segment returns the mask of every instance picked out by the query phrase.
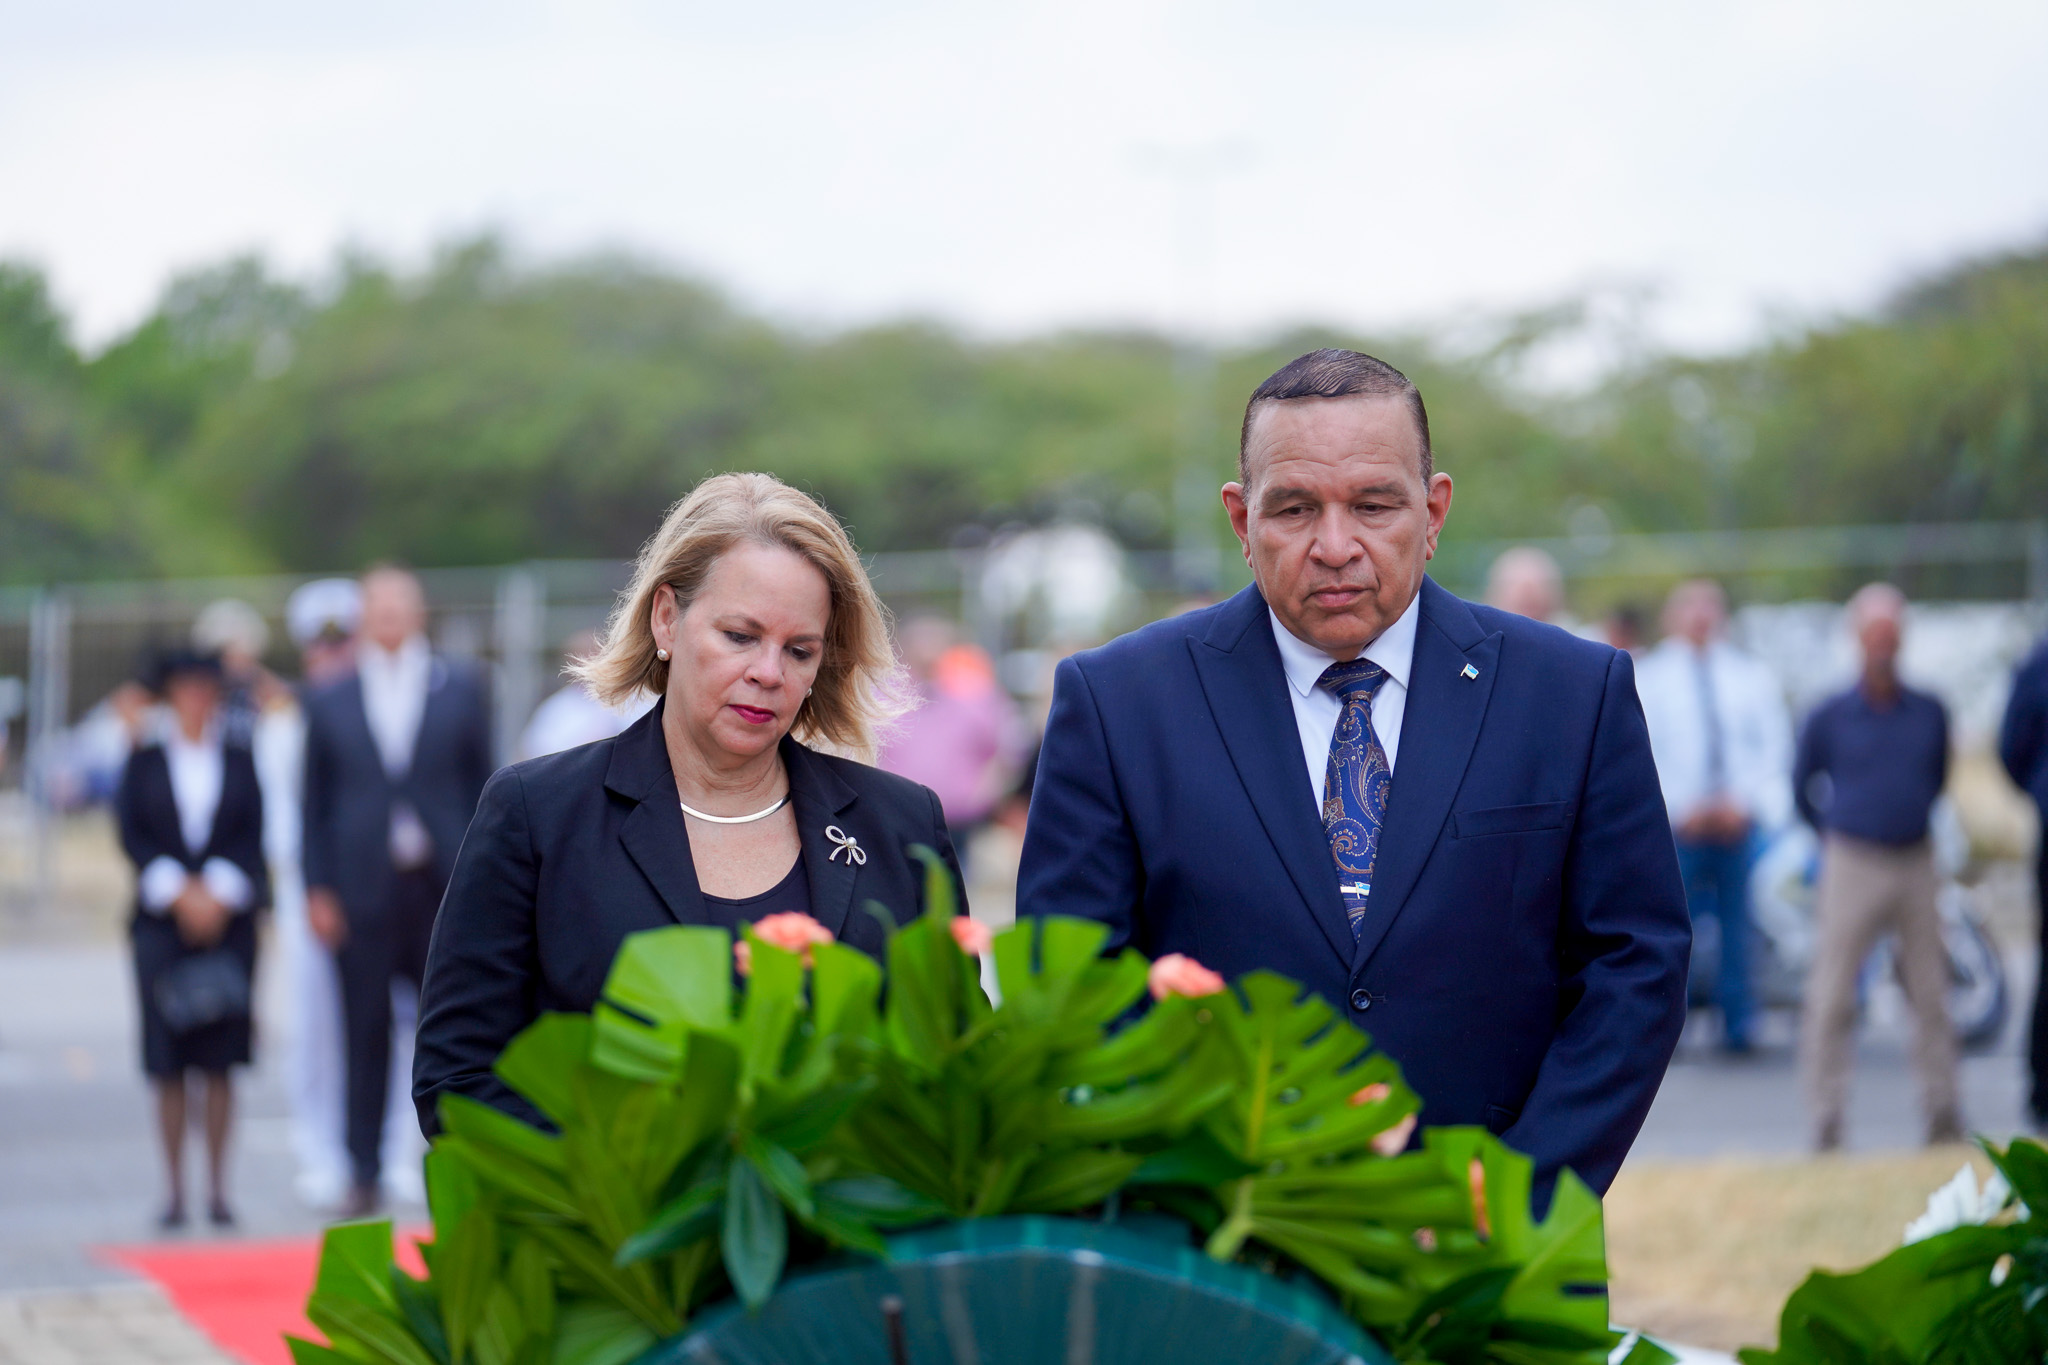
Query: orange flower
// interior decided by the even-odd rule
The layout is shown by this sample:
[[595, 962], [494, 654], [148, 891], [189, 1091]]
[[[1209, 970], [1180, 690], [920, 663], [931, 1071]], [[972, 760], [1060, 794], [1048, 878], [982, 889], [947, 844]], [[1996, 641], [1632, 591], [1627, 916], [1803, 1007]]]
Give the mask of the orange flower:
[[[769, 915], [752, 925], [753, 935], [769, 945], [801, 955], [805, 967], [814, 965], [810, 949], [813, 944], [833, 942], [834, 935], [811, 916], [796, 912], [782, 912]], [[735, 939], [734, 952], [737, 969], [742, 976], [750, 975], [751, 969], [751, 943], [743, 936]]]
[[1226, 984], [1221, 976], [1190, 957], [1176, 953], [1167, 955], [1152, 963], [1148, 973], [1148, 986], [1153, 999], [1162, 1001], [1168, 996], [1200, 997], [1221, 993]]
[[1350, 1107], [1360, 1107], [1383, 1100], [1391, 1094], [1391, 1086], [1383, 1082], [1374, 1082], [1363, 1087], [1350, 1097], [1349, 1102]]
[[953, 917], [949, 924], [949, 929], [960, 950], [967, 955], [978, 957], [991, 951], [993, 933], [987, 926], [964, 915]]
[[1371, 1141], [1371, 1145], [1378, 1154], [1385, 1157], [1396, 1157], [1404, 1151], [1417, 1125], [1418, 1117], [1415, 1113], [1410, 1113], [1394, 1126], [1376, 1135]]
[[1481, 1159], [1475, 1155], [1468, 1164], [1468, 1181], [1474, 1208], [1474, 1229], [1481, 1241], [1490, 1240], [1491, 1231], [1485, 1191], [1485, 1168]]

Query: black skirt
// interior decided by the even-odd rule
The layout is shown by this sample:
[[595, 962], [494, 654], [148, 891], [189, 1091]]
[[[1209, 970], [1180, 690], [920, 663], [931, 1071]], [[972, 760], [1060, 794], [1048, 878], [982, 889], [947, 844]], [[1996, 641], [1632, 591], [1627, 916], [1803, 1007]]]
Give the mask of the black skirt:
[[[189, 1068], [218, 1073], [252, 1061], [252, 1019], [247, 1015], [227, 1018], [181, 1034], [171, 1029], [156, 1001], [156, 983], [175, 963], [208, 950], [185, 945], [172, 917], [138, 913], [131, 925], [139, 997], [143, 1069], [148, 1076], [159, 1078], [177, 1077]], [[255, 914], [239, 913], [231, 916], [218, 946], [240, 964], [252, 988], [257, 946]]]

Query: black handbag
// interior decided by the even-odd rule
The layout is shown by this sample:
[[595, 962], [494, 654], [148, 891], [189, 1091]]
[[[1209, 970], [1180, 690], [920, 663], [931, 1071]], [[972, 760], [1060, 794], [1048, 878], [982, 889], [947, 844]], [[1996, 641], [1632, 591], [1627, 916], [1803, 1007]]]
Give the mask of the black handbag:
[[251, 1004], [250, 979], [241, 960], [228, 950], [216, 949], [181, 958], [158, 976], [153, 992], [155, 1003], [172, 1033], [181, 1036], [223, 1021], [249, 1017]]

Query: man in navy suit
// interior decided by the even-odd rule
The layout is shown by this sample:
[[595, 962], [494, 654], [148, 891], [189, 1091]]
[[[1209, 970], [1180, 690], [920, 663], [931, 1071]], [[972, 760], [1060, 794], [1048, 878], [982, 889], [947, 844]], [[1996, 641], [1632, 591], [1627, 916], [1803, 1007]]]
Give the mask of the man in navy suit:
[[1029, 820], [1018, 889], [1021, 913], [1094, 917], [1146, 954], [1186, 953], [1229, 977], [1271, 968], [1326, 998], [1398, 1061], [1424, 1103], [1424, 1124], [1482, 1124], [1537, 1161], [1541, 1203], [1563, 1167], [1605, 1192], [1646, 1116], [1682, 1026], [1691, 927], [1628, 655], [1550, 627], [1458, 599], [1424, 576], [1453, 498], [1451, 477], [1434, 471], [1423, 400], [1403, 374], [1370, 356], [1326, 349], [1298, 358], [1260, 385], [1246, 408], [1238, 478], [1221, 495], [1256, 581], [1227, 602], [1149, 626], [1060, 664]]

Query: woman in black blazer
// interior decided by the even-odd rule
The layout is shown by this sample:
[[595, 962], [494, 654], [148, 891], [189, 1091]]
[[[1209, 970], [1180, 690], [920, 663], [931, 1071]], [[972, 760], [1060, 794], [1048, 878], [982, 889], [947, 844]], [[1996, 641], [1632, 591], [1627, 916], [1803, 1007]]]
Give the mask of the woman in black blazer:
[[231, 1068], [251, 1061], [251, 996], [256, 953], [255, 912], [268, 903], [261, 792], [247, 745], [223, 741], [218, 713], [222, 688], [219, 663], [209, 655], [171, 655], [157, 667], [157, 693], [168, 703], [173, 723], [161, 740], [136, 749], [125, 767], [116, 803], [123, 845], [138, 872], [138, 895], [131, 930], [140, 1002], [143, 1064], [157, 1091], [160, 1131], [168, 1169], [170, 1196], [160, 1222], [167, 1230], [185, 1223], [181, 1154], [188, 1113], [187, 1070], [205, 1074], [204, 1125], [208, 1162], [210, 1220], [218, 1227], [234, 1222], [224, 1193], [224, 1160], [232, 1111]]
[[538, 1117], [490, 1072], [505, 1044], [543, 1011], [589, 1011], [627, 934], [675, 923], [736, 927], [779, 912], [807, 913], [838, 939], [879, 956], [885, 930], [864, 907], [876, 901], [901, 923], [923, 910], [924, 866], [908, 851], [916, 844], [934, 848], [961, 881], [937, 797], [924, 787], [836, 753], [872, 754], [876, 732], [911, 694], [899, 684], [883, 610], [843, 529], [816, 501], [765, 474], [731, 474], [708, 479], [677, 505], [645, 548], [599, 653], [576, 670], [597, 696], [612, 703], [652, 690], [659, 703], [619, 736], [502, 769], [488, 784], [457, 859], [429, 949], [415, 1057], [414, 1095], [425, 1132], [438, 1131], [438, 1096], [459, 1092], [530, 1119]]

